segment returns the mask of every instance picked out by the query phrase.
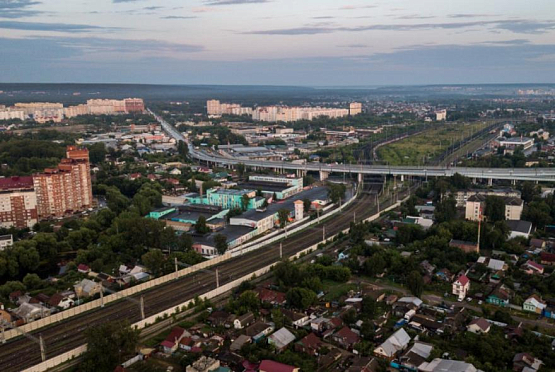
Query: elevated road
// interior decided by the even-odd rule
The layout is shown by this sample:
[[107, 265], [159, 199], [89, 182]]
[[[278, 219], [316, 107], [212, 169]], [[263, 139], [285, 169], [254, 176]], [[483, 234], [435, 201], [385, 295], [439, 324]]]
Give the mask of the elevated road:
[[[196, 149], [189, 143], [189, 151], [191, 156], [196, 159], [211, 164], [216, 164], [226, 166], [232, 166], [240, 164], [251, 167], [304, 172], [310, 171], [319, 172], [327, 176], [331, 173], [341, 173], [400, 176], [412, 176], [425, 178], [430, 177], [449, 177], [457, 173], [473, 179], [485, 179], [490, 182], [495, 179], [501, 180], [520, 181], [555, 182], [555, 168], [481, 168], [434, 166], [394, 166], [351, 164], [330, 164], [316, 163], [296, 164], [288, 162], [261, 161], [246, 159], [230, 158]], [[167, 133], [177, 140], [186, 142], [185, 137], [171, 125], [162, 118], [149, 110]]]

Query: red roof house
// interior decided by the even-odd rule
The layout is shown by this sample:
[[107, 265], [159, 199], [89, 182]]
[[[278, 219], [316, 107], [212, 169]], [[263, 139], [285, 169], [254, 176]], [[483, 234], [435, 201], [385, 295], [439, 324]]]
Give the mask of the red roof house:
[[269, 360], [262, 360], [258, 370], [261, 372], [298, 372], [300, 368]]

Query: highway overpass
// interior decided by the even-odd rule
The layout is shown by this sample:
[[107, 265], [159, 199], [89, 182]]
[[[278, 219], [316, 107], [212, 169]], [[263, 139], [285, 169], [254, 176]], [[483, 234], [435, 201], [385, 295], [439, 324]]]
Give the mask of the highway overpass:
[[[555, 168], [482, 168], [460, 167], [430, 166], [394, 166], [347, 164], [331, 164], [315, 163], [297, 164], [289, 162], [283, 162], [263, 161], [225, 157], [217, 154], [195, 149], [189, 142], [189, 151], [191, 156], [196, 159], [211, 164], [232, 167], [239, 164], [254, 168], [269, 168], [279, 172], [293, 171], [302, 174], [311, 171], [320, 173], [320, 178], [325, 179], [332, 173], [344, 173], [356, 175], [361, 178], [363, 174], [398, 176], [402, 179], [407, 176], [424, 178], [431, 177], [448, 177], [458, 173], [472, 179], [486, 179], [490, 184], [495, 180], [549, 182], [555, 182]], [[148, 111], [159, 121], [165, 131], [175, 139], [186, 142], [185, 137], [171, 125], [150, 110]]]

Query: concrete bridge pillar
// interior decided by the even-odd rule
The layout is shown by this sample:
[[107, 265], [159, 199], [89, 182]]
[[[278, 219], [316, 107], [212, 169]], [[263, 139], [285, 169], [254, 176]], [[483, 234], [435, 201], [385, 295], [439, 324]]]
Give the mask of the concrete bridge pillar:
[[493, 180], [494, 179], [490, 178], [488, 180], [488, 186], [491, 186], [489, 187], [493, 186]]
[[400, 177], [400, 181], [403, 182], [404, 182], [404, 175], [401, 175]]
[[476, 184], [477, 183], [477, 179], [475, 178], [473, 178], [473, 184]]
[[363, 183], [363, 175], [362, 173], [358, 173], [357, 175], [358, 183], [361, 184]]
[[511, 181], [513, 186], [517, 185], [516, 184], [516, 179], [514, 179]]
[[324, 171], [320, 171], [319, 173], [320, 177], [321, 182], [322, 181], [326, 180], [329, 176], [329, 172]]

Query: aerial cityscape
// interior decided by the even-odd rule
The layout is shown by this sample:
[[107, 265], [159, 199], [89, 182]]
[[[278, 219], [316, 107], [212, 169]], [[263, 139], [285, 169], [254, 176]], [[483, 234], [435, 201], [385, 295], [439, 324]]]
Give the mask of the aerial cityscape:
[[72, 2], [49, 0], [0, 0], [0, 287], [0, 372], [327, 372], [537, 372], [555, 371], [555, 38], [554, 6], [550, 1], [435, 1], [230, 0], [111, 0]]

